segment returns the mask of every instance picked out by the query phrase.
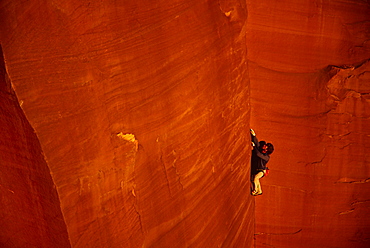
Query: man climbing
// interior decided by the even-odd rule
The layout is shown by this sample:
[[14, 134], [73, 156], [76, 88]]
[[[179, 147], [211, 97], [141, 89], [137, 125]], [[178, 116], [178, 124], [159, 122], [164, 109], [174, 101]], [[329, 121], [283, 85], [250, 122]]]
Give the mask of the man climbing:
[[266, 166], [270, 158], [270, 156], [274, 150], [274, 146], [270, 143], [265, 144], [267, 143], [264, 141], [258, 142], [255, 132], [252, 128], [250, 131], [251, 135], [252, 147], [253, 145], [252, 157], [251, 161], [252, 169], [251, 171], [253, 183], [253, 188], [252, 195], [256, 196], [262, 194], [262, 190], [261, 185], [259, 180], [264, 176], [267, 175], [269, 170], [267, 166]]

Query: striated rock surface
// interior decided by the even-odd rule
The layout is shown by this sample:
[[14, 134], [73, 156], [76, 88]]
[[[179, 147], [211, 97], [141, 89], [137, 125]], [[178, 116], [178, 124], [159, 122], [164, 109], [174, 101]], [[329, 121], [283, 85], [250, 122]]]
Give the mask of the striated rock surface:
[[9, 78], [6, 72], [2, 52], [0, 47], [0, 133], [0, 161], [1, 165], [0, 176], [0, 202], [1, 206], [0, 215], [0, 247], [70, 247], [68, 237], [67, 230], [64, 222], [56, 189], [50, 175], [50, 171], [44, 158], [37, 136], [25, 117], [23, 112], [13, 91], [10, 84]]
[[256, 247], [370, 247], [370, 160], [368, 151], [370, 147], [370, 82], [370, 7], [368, 1], [289, 1], [247, 1], [248, 15], [247, 39], [249, 72], [251, 85], [251, 123], [261, 139], [273, 142], [276, 149], [269, 163], [271, 171], [268, 177], [262, 179], [263, 196], [256, 199]]
[[1, 156], [2, 170], [1, 175], [2, 231], [0, 243], [6, 247], [251, 247], [253, 242], [254, 220], [254, 202], [249, 193], [249, 111], [249, 89], [246, 47], [246, 29], [247, 11], [245, 1], [163, 1], [69, 1], [34, 0], [30, 1], [6, 0], [0, 2], [0, 39], [9, 78], [6, 91], [2, 82], [1, 100], [2, 116]]
[[[368, 150], [370, 145], [369, 101], [370, 85], [370, 10], [368, 1], [266, 1], [235, 0], [205, 1], [142, 1], [2, 0], [0, 4], [0, 40], [2, 51], [0, 61], [0, 133], [0, 181], [1, 219], [0, 246], [6, 247], [291, 247], [368, 247], [370, 242], [370, 174]], [[264, 195], [256, 198], [256, 224], [254, 218], [254, 200], [249, 194], [249, 123], [255, 129], [260, 139], [273, 142], [276, 149], [269, 163], [272, 172], [262, 182]]]

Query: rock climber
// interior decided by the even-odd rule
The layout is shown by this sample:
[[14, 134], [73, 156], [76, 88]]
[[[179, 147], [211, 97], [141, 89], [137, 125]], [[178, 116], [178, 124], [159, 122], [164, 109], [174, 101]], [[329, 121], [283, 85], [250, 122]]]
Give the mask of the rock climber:
[[274, 151], [274, 147], [271, 143], [267, 143], [264, 141], [258, 142], [255, 131], [252, 128], [250, 131], [251, 135], [252, 147], [253, 145], [252, 158], [251, 160], [252, 170], [251, 170], [253, 186], [252, 195], [256, 196], [262, 194], [262, 190], [260, 182], [260, 179], [264, 176], [268, 174], [269, 168], [266, 166], [270, 158], [270, 156], [273, 152]]

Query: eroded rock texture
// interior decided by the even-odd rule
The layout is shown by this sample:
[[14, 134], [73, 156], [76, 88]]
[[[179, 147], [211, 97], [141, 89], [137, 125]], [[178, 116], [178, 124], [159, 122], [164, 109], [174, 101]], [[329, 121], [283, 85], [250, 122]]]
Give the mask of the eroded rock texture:
[[370, 247], [370, 161], [368, 153], [370, 146], [370, 112], [369, 108], [370, 94], [370, 10], [368, 1], [287, 1], [247, 1], [248, 14], [247, 44], [251, 86], [251, 124], [262, 139], [274, 142], [276, 149], [269, 164], [272, 171], [267, 178], [262, 179], [264, 195], [256, 199], [256, 247]]
[[0, 202], [1, 206], [0, 215], [0, 247], [69, 247], [69, 242], [66, 228], [61, 211], [59, 199], [52, 180], [49, 169], [43, 155], [38, 139], [20, 107], [16, 97], [11, 87], [9, 78], [6, 72], [2, 52], [0, 46], [0, 127], [0, 161], [1, 165], [0, 176]]
[[[1, 107], [12, 109], [1, 117], [6, 128], [2, 128], [1, 147], [2, 164], [7, 170], [1, 173], [2, 228], [12, 227], [1, 235], [1, 242], [7, 247], [49, 247], [170, 247], [251, 247], [253, 240], [254, 218], [254, 205], [249, 192], [249, 115], [249, 88], [246, 58], [246, 29], [247, 11], [245, 1], [187, 1], [99, 1], [5, 0], [0, 3], [0, 35], [9, 81], [15, 92], [8, 101], [6, 91], [2, 93]], [[20, 218], [31, 223], [14, 224]], [[21, 200], [25, 194], [34, 204]], [[34, 188], [33, 183], [44, 185], [42, 189]], [[31, 125], [22, 128], [20, 122]], [[10, 181], [5, 181], [10, 172]]]

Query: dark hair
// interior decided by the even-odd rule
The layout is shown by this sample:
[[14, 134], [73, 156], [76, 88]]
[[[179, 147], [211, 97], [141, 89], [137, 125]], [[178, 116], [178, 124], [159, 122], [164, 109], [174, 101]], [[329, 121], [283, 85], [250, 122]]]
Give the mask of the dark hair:
[[270, 143], [268, 143], [266, 144], [267, 148], [267, 153], [268, 155], [272, 154], [274, 150], [274, 146]]

